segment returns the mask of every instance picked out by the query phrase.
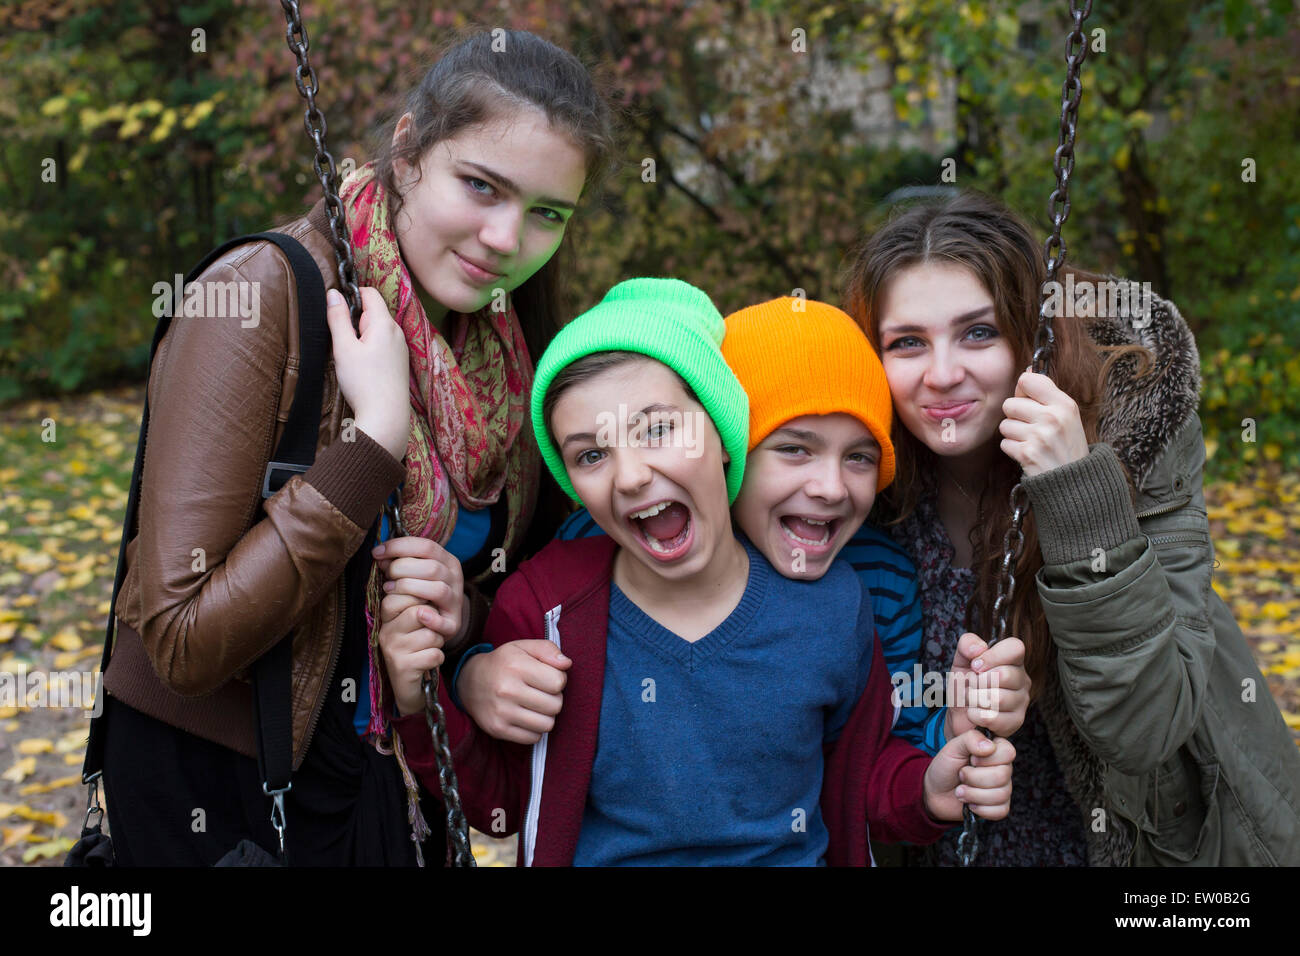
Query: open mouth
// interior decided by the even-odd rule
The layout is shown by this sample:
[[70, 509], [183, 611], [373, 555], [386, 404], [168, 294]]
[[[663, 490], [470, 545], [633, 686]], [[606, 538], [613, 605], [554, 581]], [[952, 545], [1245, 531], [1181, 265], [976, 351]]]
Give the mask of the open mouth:
[[821, 551], [828, 550], [843, 519], [838, 518], [820, 519], [809, 516], [787, 515], [779, 519], [782, 530], [788, 539], [796, 546], [806, 550]]
[[682, 556], [689, 550], [693, 537], [693, 522], [690, 509], [682, 503], [671, 500], [663, 500], [644, 509], [630, 514], [627, 519], [637, 538], [649, 554], [661, 561], [672, 561]]

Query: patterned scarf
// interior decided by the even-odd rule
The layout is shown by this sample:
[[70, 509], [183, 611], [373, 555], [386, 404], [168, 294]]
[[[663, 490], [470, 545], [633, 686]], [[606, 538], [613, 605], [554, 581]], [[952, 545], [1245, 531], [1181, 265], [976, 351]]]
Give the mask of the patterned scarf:
[[[508, 515], [503, 546], [508, 556], [515, 553], [531, 521], [536, 501], [540, 457], [532, 434], [529, 407], [534, 370], [512, 303], [502, 312], [487, 307], [471, 315], [449, 314], [446, 338], [431, 326], [414, 286], [389, 219], [386, 189], [376, 176], [374, 163], [367, 163], [348, 176], [340, 191], [353, 246], [358, 285], [376, 287], [405, 336], [409, 353], [412, 426], [405, 459], [406, 475], [401, 491], [400, 517], [407, 534], [423, 536], [445, 545], [453, 532], [460, 506], [482, 510], [506, 496]], [[383, 576], [375, 564], [366, 587], [366, 614], [370, 662], [371, 715], [368, 733], [380, 752], [386, 752], [392, 701], [377, 641]], [[407, 786], [410, 820], [420, 840], [428, 831], [419, 815], [417, 791], [395, 734], [392, 743]]]

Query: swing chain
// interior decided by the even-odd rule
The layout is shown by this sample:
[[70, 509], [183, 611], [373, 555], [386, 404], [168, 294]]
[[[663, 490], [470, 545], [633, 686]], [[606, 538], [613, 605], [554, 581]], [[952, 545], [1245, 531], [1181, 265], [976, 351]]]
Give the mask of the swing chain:
[[[422, 685], [426, 708], [426, 721], [433, 742], [441, 792], [444, 796], [448, 835], [451, 841], [450, 850], [454, 866], [473, 868], [477, 866], [470, 844], [467, 821], [464, 815], [448, 737], [445, 728], [445, 713], [437, 698], [438, 671], [426, 672]], [[385, 506], [385, 512], [396, 536], [404, 537], [407, 533], [400, 512], [400, 491], [395, 502]]]
[[[1054, 282], [1067, 253], [1061, 230], [1070, 212], [1069, 185], [1074, 165], [1074, 150], [1079, 106], [1082, 94], [1081, 68], [1089, 53], [1083, 23], [1091, 13], [1092, 0], [1069, 0], [1072, 28], [1066, 43], [1066, 76], [1062, 89], [1062, 101], [1058, 143], [1053, 159], [1056, 187], [1049, 197], [1048, 212], [1053, 228], [1044, 245], [1046, 267], [1045, 294], [1048, 283]], [[1011, 521], [1003, 541], [1003, 552], [997, 593], [991, 612], [992, 621], [987, 643], [990, 647], [1004, 636], [1007, 626], [1007, 610], [1016, 588], [1014, 569], [1024, 547], [1023, 520], [1029, 506], [1027, 494], [1018, 480], [1009, 495]], [[1032, 357], [1032, 370], [1045, 375], [1055, 341], [1049, 295], [1044, 294]], [[968, 804], [963, 809], [963, 831], [958, 841], [958, 855], [962, 866], [972, 866], [979, 850], [978, 821]], [[986, 738], [993, 735], [984, 728]]]
[[450, 753], [449, 742], [445, 727], [445, 714], [437, 698], [438, 672], [434, 671], [426, 675], [422, 685], [426, 706], [426, 720], [434, 745], [438, 768], [439, 784], [444, 797], [447, 820], [447, 831], [451, 844], [451, 853], [454, 866], [473, 868], [477, 866], [470, 844], [467, 821], [464, 815], [459, 795], [458, 783]]
[[344, 215], [342, 203], [338, 195], [338, 178], [334, 160], [324, 143], [327, 124], [315, 101], [318, 86], [317, 75], [308, 60], [309, 39], [302, 21], [298, 0], [280, 0], [286, 16], [286, 41], [298, 61], [294, 78], [298, 91], [307, 103], [304, 119], [305, 130], [315, 145], [314, 168], [323, 188], [341, 291], [347, 299], [354, 327], [359, 321], [362, 309], [351, 245], [344, 231]]
[[[308, 60], [309, 40], [302, 19], [298, 0], [280, 0], [286, 19], [286, 40], [297, 61], [295, 84], [308, 105], [304, 117], [305, 128], [315, 147], [314, 168], [323, 187], [341, 289], [348, 302], [354, 326], [360, 321], [361, 305], [351, 244], [344, 228], [344, 210], [338, 194], [338, 175], [333, 158], [325, 146], [326, 120], [314, 101], [319, 87], [317, 77]], [[476, 866], [470, 847], [467, 822], [463, 813], [445, 727], [445, 715], [436, 698], [436, 679], [425, 681], [426, 716], [433, 739], [447, 821], [447, 832], [454, 851], [454, 866]], [[403, 536], [399, 506], [390, 510], [394, 526]], [[421, 852], [416, 844], [417, 858]]]

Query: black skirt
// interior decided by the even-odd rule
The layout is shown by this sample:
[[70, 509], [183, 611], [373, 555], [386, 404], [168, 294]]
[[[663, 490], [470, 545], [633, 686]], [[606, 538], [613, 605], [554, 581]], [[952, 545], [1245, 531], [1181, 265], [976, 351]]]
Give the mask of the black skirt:
[[[117, 863], [126, 866], [210, 866], [245, 838], [275, 854], [279, 841], [270, 820], [271, 801], [264, 795], [256, 761], [143, 714], [106, 694], [104, 782], [106, 811]], [[352, 669], [341, 666], [323, 707], [313, 739], [286, 798], [288, 862], [295, 866], [415, 866], [416, 860], [400, 772], [393, 756], [380, 754], [356, 734], [351, 717], [356, 704], [344, 703], [340, 678]], [[445, 832], [441, 804], [421, 791], [421, 808], [433, 833], [421, 847], [427, 866], [442, 866], [445, 855]]]

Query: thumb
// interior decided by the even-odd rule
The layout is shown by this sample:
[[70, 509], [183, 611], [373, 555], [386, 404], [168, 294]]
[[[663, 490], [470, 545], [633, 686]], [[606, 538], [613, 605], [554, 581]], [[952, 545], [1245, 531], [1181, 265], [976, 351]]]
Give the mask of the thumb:
[[959, 640], [953, 662], [953, 668], [969, 669], [972, 662], [988, 649], [988, 645], [977, 634], [967, 632]]
[[550, 665], [559, 669], [567, 669], [573, 662], [566, 656], [549, 640], [528, 640], [517, 642], [528, 654], [537, 660]]
[[981, 730], [973, 728], [949, 741], [950, 746], [955, 744], [954, 752], [951, 756], [955, 759], [960, 758], [963, 765], [972, 757], [990, 757], [996, 752], [996, 745], [995, 741], [986, 737]]
[[329, 289], [326, 294], [327, 310], [326, 317], [332, 340], [336, 343], [350, 339], [355, 341], [356, 334], [352, 327], [350, 311], [345, 298], [337, 289]]

